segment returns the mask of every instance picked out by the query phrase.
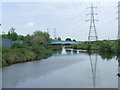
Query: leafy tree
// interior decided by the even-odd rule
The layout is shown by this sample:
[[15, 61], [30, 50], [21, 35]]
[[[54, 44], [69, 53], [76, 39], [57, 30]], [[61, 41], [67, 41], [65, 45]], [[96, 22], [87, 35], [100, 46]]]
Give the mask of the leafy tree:
[[15, 28], [11, 27], [11, 28], [8, 32], [8, 34], [3, 34], [2, 37], [8, 39], [17, 40], [18, 38], [18, 36], [16, 32], [15, 33]]
[[24, 40], [26, 38], [22, 35], [18, 35], [18, 40]]
[[33, 37], [34, 36], [32, 36], [29, 34], [27, 34], [24, 38], [24, 43], [30, 46], [31, 45], [31, 41]]
[[61, 38], [59, 37], [54, 39], [56, 40], [54, 41], [61, 41]]
[[10, 31], [8, 32], [13, 33], [15, 32], [15, 28], [11, 27]]
[[35, 33], [34, 31], [33, 37], [36, 36], [40, 36], [45, 38], [46, 42], [50, 43], [49, 42], [51, 41], [50, 36], [47, 32], [36, 31]]
[[2, 38], [7, 39], [9, 39], [7, 34], [3, 33], [5, 34], [2, 34]]
[[73, 41], [76, 41], [74, 38]]
[[71, 38], [66, 38], [65, 42], [66, 41], [72, 41]]
[[41, 36], [36, 36], [32, 38], [31, 43], [33, 45], [42, 45], [46, 46], [47, 44], [45, 37]]
[[112, 52], [111, 48], [112, 46], [110, 41], [103, 41], [105, 42], [101, 42], [100, 49], [99, 47], [100, 51], [108, 52]]
[[57, 40], [60, 41], [61, 41], [61, 38], [59, 36]]

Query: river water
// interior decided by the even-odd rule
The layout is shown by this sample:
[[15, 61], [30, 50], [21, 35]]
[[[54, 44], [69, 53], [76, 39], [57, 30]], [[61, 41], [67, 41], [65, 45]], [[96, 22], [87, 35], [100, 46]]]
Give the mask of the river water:
[[56, 51], [56, 53], [52, 56], [47, 59], [35, 61], [28, 62], [17, 64], [16, 64], [9, 66], [3, 68], [3, 88], [118, 88], [118, 79], [117, 75], [118, 71], [118, 61], [116, 60], [116, 56], [106, 55], [100, 55], [95, 53], [93, 54], [80, 52], [77, 50], [70, 50], [72, 49], [67, 50], [63, 49], [62, 51]]

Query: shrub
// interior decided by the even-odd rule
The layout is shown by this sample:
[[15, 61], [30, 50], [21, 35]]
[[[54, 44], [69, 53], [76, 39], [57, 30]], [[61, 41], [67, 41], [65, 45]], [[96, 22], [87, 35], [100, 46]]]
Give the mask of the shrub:
[[22, 49], [12, 49], [8, 51], [5, 50], [3, 53], [2, 58], [3, 58], [2, 61], [3, 66], [9, 65], [14, 63], [26, 61], [30, 60], [34, 60], [36, 57], [35, 53], [34, 53], [31, 51], [25, 48], [20, 48]]

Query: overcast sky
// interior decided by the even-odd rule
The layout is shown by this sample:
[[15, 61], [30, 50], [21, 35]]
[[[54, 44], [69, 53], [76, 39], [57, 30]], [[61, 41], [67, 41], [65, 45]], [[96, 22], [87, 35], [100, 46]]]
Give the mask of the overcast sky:
[[[63, 40], [69, 37], [73, 39], [80, 40], [87, 40], [88, 36], [89, 28], [89, 22], [84, 22], [89, 19], [90, 19], [90, 16], [86, 16], [87, 13], [90, 13], [90, 10], [85, 8], [90, 7], [91, 3], [89, 2], [3, 2], [2, 5], [2, 10], [3, 30], [6, 34], [10, 28], [13, 27], [15, 28], [17, 33], [23, 35], [31, 34], [35, 31], [37, 30], [44, 31], [48, 31], [45, 29], [49, 28], [49, 32], [52, 38], [53, 38], [53, 29], [56, 28], [57, 36], [57, 37], [61, 37]], [[116, 18], [118, 17], [116, 12], [118, 11], [117, 6], [118, 3], [116, 2], [95, 2], [92, 4], [96, 7], [99, 7], [94, 11], [99, 14], [95, 17], [95, 18], [99, 20], [96, 24], [97, 32], [99, 40], [100, 39], [116, 39], [118, 34], [118, 22]], [[0, 15], [1, 17], [1, 13]]]

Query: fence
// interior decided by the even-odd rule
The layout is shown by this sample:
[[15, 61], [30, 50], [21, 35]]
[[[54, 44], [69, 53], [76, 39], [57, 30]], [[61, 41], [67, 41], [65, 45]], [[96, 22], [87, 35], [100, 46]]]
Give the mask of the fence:
[[4, 39], [0, 38], [0, 45], [1, 43], [3, 47], [11, 48], [14, 43], [21, 44], [23, 44], [23, 41], [21, 40], [12, 41], [11, 39]]

